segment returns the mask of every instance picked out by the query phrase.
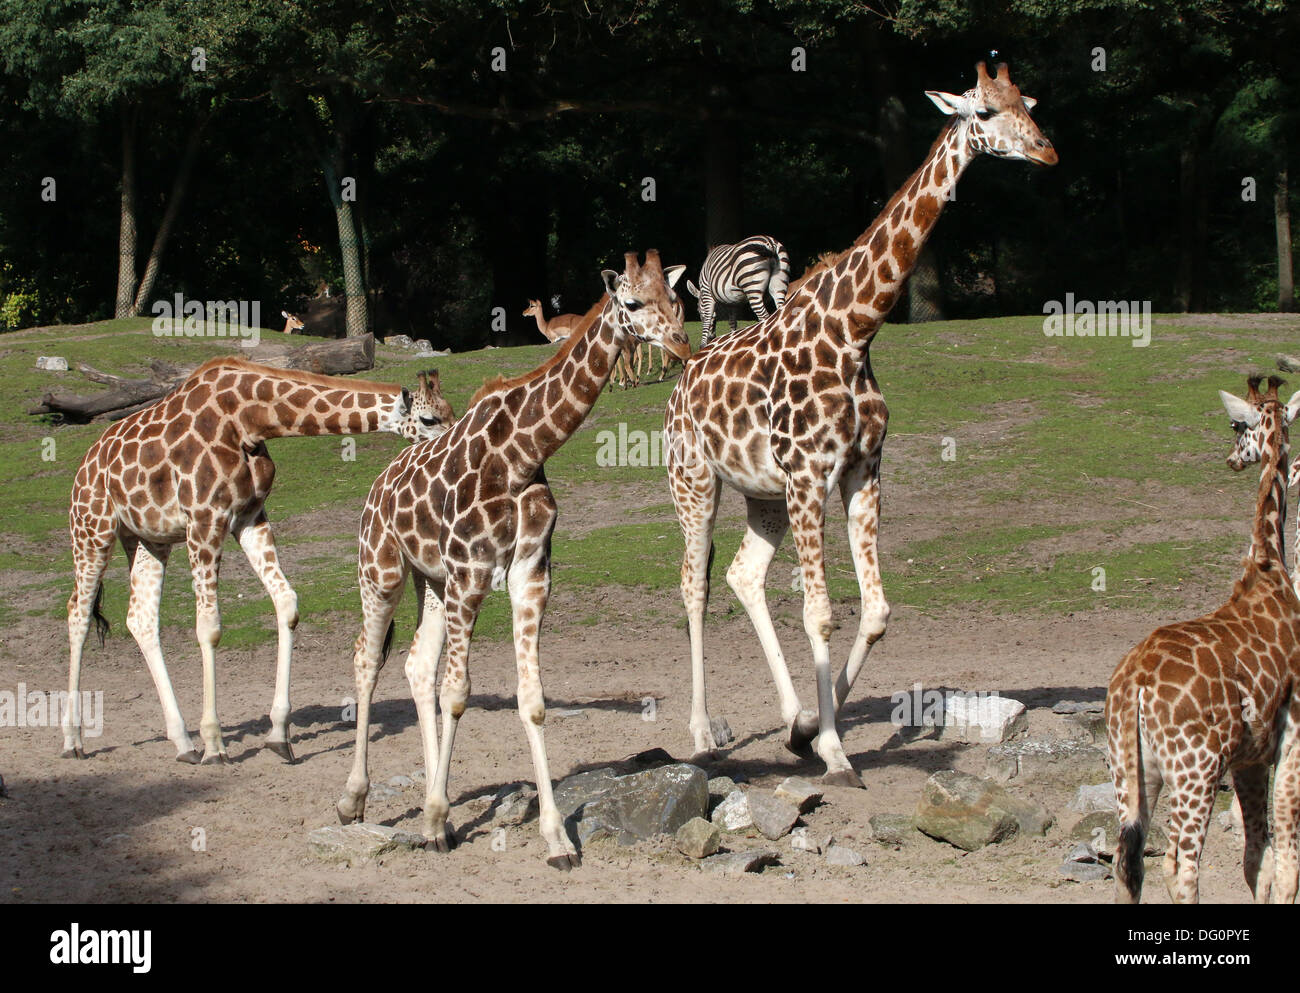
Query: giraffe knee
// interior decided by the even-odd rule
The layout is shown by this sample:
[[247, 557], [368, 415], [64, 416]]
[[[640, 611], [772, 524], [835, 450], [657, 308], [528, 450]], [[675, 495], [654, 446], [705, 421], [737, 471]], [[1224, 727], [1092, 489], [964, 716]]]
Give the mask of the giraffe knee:
[[867, 639], [867, 643], [872, 644], [884, 635], [891, 614], [891, 610], [888, 604], [883, 601], [877, 604], [862, 606], [859, 633]]
[[828, 640], [834, 628], [833, 619], [829, 603], [824, 597], [817, 598], [806, 598], [804, 609], [804, 625], [807, 636], [812, 639]]

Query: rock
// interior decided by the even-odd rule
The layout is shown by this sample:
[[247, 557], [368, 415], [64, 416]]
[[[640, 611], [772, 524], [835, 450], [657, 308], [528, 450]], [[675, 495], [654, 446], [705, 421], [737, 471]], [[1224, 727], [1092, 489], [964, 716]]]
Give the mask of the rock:
[[1079, 786], [1075, 796], [1068, 805], [1068, 809], [1074, 812], [1084, 813], [1099, 812], [1114, 812], [1116, 808], [1116, 797], [1113, 783], [1107, 782], [1102, 784]]
[[69, 365], [66, 358], [54, 356], [39, 356], [36, 360], [35, 368], [40, 370], [51, 371], [68, 371]]
[[710, 820], [724, 831], [731, 832], [744, 831], [754, 826], [747, 796], [743, 791], [737, 789], [722, 801], [712, 812]]
[[688, 764], [680, 763], [616, 778], [604, 795], [586, 802], [570, 819], [578, 845], [600, 838], [610, 838], [626, 846], [662, 834], [672, 835], [685, 823], [695, 817], [704, 817], [708, 806], [707, 778], [703, 770]]
[[819, 788], [809, 781], [800, 777], [788, 777], [773, 791], [776, 797], [793, 804], [797, 809], [799, 814], [808, 813], [822, 801], [823, 793]]
[[694, 817], [678, 828], [674, 836], [678, 850], [693, 859], [703, 859], [715, 854], [720, 849], [721, 833], [717, 827], [702, 817]]
[[1012, 779], [1067, 782], [1092, 781], [1109, 775], [1105, 754], [1099, 749], [1082, 741], [1049, 737], [1038, 737], [996, 745], [989, 749], [986, 761], [986, 775], [998, 782], [1007, 782]]
[[555, 785], [553, 792], [555, 801], [562, 819], [567, 820], [580, 810], [585, 804], [601, 797], [613, 789], [617, 776], [613, 769], [605, 767], [587, 771], [568, 777]]
[[821, 846], [810, 835], [807, 828], [801, 827], [795, 829], [791, 834], [791, 847], [796, 850], [808, 852], [815, 854], [820, 854], [822, 850]]
[[1111, 870], [1104, 865], [1074, 862], [1068, 862], [1058, 867], [1058, 872], [1071, 882], [1090, 882], [1104, 880], [1111, 877]]
[[501, 788], [496, 795], [492, 810], [493, 819], [497, 824], [513, 826], [521, 825], [538, 816], [539, 807], [537, 791], [525, 784], [510, 784]]
[[940, 738], [944, 740], [954, 739], [967, 742], [1003, 742], [1028, 730], [1028, 724], [1025, 706], [1021, 702], [1008, 698], [959, 693], [946, 695], [944, 702], [944, 718]]
[[1091, 713], [1101, 714], [1104, 709], [1104, 701], [1069, 701], [1063, 700], [1057, 702], [1052, 708], [1052, 713], [1065, 715]]
[[548, 710], [546, 716], [547, 722], [554, 720], [562, 720], [576, 718], [587, 718], [587, 712], [582, 709], [567, 709], [563, 710]]
[[734, 735], [725, 718], [710, 718], [710, 725], [713, 735], [715, 743], [718, 747], [728, 744], [734, 740]]
[[860, 853], [853, 849], [842, 845], [832, 845], [827, 848], [826, 857], [827, 863], [831, 865], [854, 867], [866, 864], [866, 860]]
[[[1070, 833], [1070, 840], [1088, 844], [1102, 859], [1111, 860], [1118, 837], [1119, 823], [1113, 809], [1105, 811], [1096, 811], [1088, 813], [1075, 824]], [[1167, 836], [1162, 826], [1154, 821], [1149, 826], [1144, 851], [1144, 856], [1163, 855], [1168, 843]]]
[[725, 875], [737, 875], [748, 872], [761, 872], [765, 866], [779, 864], [779, 852], [767, 850], [753, 850], [717, 854], [703, 860], [700, 864], [701, 869]]
[[392, 788], [400, 790], [409, 788], [414, 785], [414, 780], [410, 777], [403, 775], [396, 775], [388, 780], [388, 785]]
[[1065, 858], [1064, 862], [1095, 863], [1098, 861], [1098, 854], [1090, 844], [1082, 842], [1075, 845]]
[[1010, 839], [1018, 833], [1043, 835], [1052, 822], [1051, 815], [1041, 806], [1012, 796], [994, 782], [947, 769], [934, 774], [926, 782], [921, 799], [918, 803], [915, 824], [918, 829], [929, 836], [939, 838], [967, 851], [973, 851], [990, 844]]
[[385, 800], [398, 795], [400, 791], [385, 783], [372, 783], [369, 787], [367, 793], [367, 801]]
[[1107, 732], [1104, 714], [1089, 712], [1081, 712], [1067, 715], [1062, 723], [1064, 733], [1070, 738], [1086, 741], [1103, 748], [1107, 746]]
[[723, 776], [718, 776], [708, 780], [707, 786], [711, 798], [715, 797], [720, 800], [725, 798], [739, 789], [738, 784], [729, 777]]
[[362, 822], [346, 825], [333, 825], [313, 830], [308, 837], [309, 845], [315, 854], [323, 858], [351, 863], [369, 861], [393, 851], [423, 849], [424, 837], [382, 825]]
[[413, 341], [408, 335], [402, 334], [395, 334], [388, 336], [385, 340], [385, 344], [398, 348], [409, 349], [413, 347]]
[[790, 832], [799, 816], [799, 809], [790, 802], [757, 790], [753, 790], [746, 796], [753, 825], [769, 840], [777, 840]]
[[873, 832], [873, 839], [884, 845], [901, 845], [917, 833], [913, 816], [899, 813], [881, 813], [870, 816], [869, 823]]
[[413, 351], [417, 357], [431, 357], [435, 354], [430, 342], [425, 339], [415, 341]]

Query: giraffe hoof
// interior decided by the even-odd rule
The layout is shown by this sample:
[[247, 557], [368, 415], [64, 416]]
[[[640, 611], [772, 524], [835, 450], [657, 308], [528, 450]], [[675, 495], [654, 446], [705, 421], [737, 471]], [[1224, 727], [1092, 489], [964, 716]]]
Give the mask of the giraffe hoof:
[[820, 781], [822, 785], [835, 786], [859, 789], [866, 789], [865, 784], [857, 773], [851, 769], [828, 772], [821, 777]]
[[456, 847], [458, 843], [452, 830], [449, 825], [436, 837], [428, 840], [426, 843], [426, 848], [430, 847], [441, 853], [448, 853]]
[[66, 749], [60, 753], [60, 758], [71, 759], [86, 759], [86, 754], [82, 748], [73, 748], [71, 749]]
[[346, 813], [344, 808], [343, 801], [339, 801], [336, 805], [336, 811], [340, 824], [347, 825], [364, 819], [364, 806], [355, 815]]
[[229, 760], [227, 754], [223, 752], [209, 754], [205, 754], [201, 760], [201, 765], [222, 765], [229, 764]]
[[191, 749], [192, 750], [176, 755], [176, 761], [188, 764], [200, 764], [202, 758], [197, 750]]
[[575, 853], [548, 857], [547, 864], [552, 867], [564, 872], [568, 872], [581, 865], [581, 856]]
[[820, 731], [818, 715], [814, 711], [802, 710], [787, 730], [786, 747], [789, 751], [805, 757], [811, 754], [812, 743]]
[[294, 764], [296, 761], [289, 741], [271, 741], [266, 743], [265, 747], [289, 764]]

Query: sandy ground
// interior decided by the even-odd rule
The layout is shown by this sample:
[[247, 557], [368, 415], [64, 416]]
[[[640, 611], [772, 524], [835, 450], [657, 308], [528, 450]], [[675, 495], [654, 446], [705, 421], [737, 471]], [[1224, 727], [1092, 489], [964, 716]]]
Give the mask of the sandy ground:
[[[1046, 838], [1022, 838], [972, 854], [924, 838], [894, 849], [871, 842], [866, 820], [874, 813], [912, 810], [926, 776], [945, 767], [982, 773], [986, 747], [923, 739], [901, 742], [889, 721], [892, 693], [912, 687], [995, 690], [1030, 707], [1032, 733], [1063, 734], [1062, 719], [1049, 711], [1058, 699], [1097, 700], [1117, 659], [1165, 616], [1109, 611], [1030, 620], [967, 612], [936, 619], [902, 607], [854, 690], [843, 731], [847, 752], [868, 785], [865, 791], [835, 789], [805, 820], [815, 838], [832, 834], [867, 855], [863, 868], [838, 868], [780, 841], [781, 865], [743, 878], [719, 879], [663, 846], [589, 847], [582, 868], [566, 876], [549, 869], [535, 822], [508, 829], [504, 850], [493, 844], [487, 804], [500, 785], [532, 779], [531, 763], [513, 702], [513, 656], [508, 644], [485, 642], [475, 646], [471, 706], [458, 731], [451, 784], [452, 818], [462, 844], [450, 854], [402, 853], [353, 869], [324, 863], [308, 853], [308, 831], [334, 822], [333, 806], [349, 770], [354, 732], [342, 718], [342, 700], [351, 695], [350, 632], [301, 627], [294, 687], [297, 765], [289, 766], [261, 747], [272, 685], [273, 646], [221, 654], [219, 705], [232, 762], [227, 767], [179, 765], [161, 730], [161, 708], [133, 642], [119, 635], [90, 652], [83, 686], [104, 692], [105, 725], [85, 762], [61, 760], [58, 728], [5, 728], [0, 736], [0, 764], [10, 796], [0, 802], [0, 901], [694, 901], [1085, 902], [1111, 899], [1113, 883], [1062, 883], [1055, 870], [1068, 848], [1070, 787], [1014, 786], [1052, 809], [1059, 821]], [[673, 620], [642, 621], [647, 598], [610, 592], [601, 603], [610, 621], [596, 626], [565, 625], [565, 615], [591, 609], [556, 590], [544, 645], [544, 678], [550, 709], [582, 712], [547, 723], [548, 750], [556, 778], [657, 746], [688, 755], [689, 659], [684, 629]], [[821, 768], [782, 749], [774, 690], [747, 618], [721, 593], [708, 621], [709, 689], [713, 715], [727, 717], [737, 739], [709, 769], [771, 788], [789, 774], [818, 775]], [[422, 766], [417, 721], [396, 653], [380, 680], [371, 750], [372, 783]], [[4, 636], [5, 683], [52, 690], [65, 682], [65, 633], [57, 620], [38, 620]], [[1207, 846], [1202, 877], [1203, 900], [1244, 901], [1238, 841], [1215, 825]], [[202, 700], [197, 654], [184, 632], [170, 632], [164, 641], [183, 710], [195, 735]], [[785, 597], [777, 624], [801, 692], [812, 699], [811, 670], [794, 600]], [[422, 795], [417, 787], [370, 803], [369, 820], [418, 830]], [[853, 617], [845, 617], [833, 646], [842, 659], [852, 642]], [[1153, 860], [1146, 897], [1166, 901]], [[673, 617], [674, 597], [654, 597], [664, 616]], [[643, 698], [656, 698], [655, 721], [643, 717]], [[758, 835], [732, 847], [766, 845]]]

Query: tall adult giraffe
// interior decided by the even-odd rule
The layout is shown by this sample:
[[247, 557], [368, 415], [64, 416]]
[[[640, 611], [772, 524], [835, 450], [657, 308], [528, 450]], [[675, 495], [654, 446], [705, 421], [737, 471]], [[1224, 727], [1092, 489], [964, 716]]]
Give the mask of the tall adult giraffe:
[[[359, 579], [364, 618], [353, 656], [357, 688], [357, 731], [353, 766], [337, 809], [343, 823], [363, 819], [368, 788], [367, 754], [370, 704], [391, 631], [391, 621], [409, 576], [414, 576], [420, 618], [405, 668], [419, 717], [427, 775], [423, 836], [443, 852], [454, 845], [447, 786], [453, 740], [469, 696], [468, 650], [478, 611], [495, 580], [505, 579], [512, 607], [518, 681], [518, 711], [527, 735], [536, 772], [541, 828], [551, 866], [567, 870], [580, 861], [565, 832], [553, 796], [543, 736], [544, 708], [537, 638], [550, 589], [550, 544], [557, 508], [543, 471], [544, 464], [579, 427], [595, 404], [627, 340], [653, 340], [685, 361], [691, 350], [682, 328], [683, 308], [673, 289], [685, 266], [662, 268], [658, 253], [650, 250], [641, 266], [634, 251], [625, 254], [625, 272], [603, 271], [609, 299], [598, 320], [564, 344], [550, 360], [524, 376], [489, 381], [473, 396], [469, 410], [444, 438], [405, 450], [374, 482], [362, 514], [359, 548]], [[447, 655], [440, 696], [435, 695], [437, 664], [445, 642]], [[439, 702], [443, 713], [441, 743], [436, 726]]]
[[[869, 348], [963, 171], [980, 154], [1052, 165], [1058, 156], [1027, 113], [1037, 102], [1020, 94], [1003, 63], [992, 78], [981, 61], [976, 86], [961, 96], [927, 90], [927, 95], [949, 119], [926, 158], [861, 237], [827, 269], [810, 277], [774, 316], [702, 349], [687, 365], [670, 398], [665, 422], [669, 482], [685, 541], [681, 588], [690, 630], [693, 688], [690, 728], [697, 754], [717, 749], [706, 706], [702, 627], [707, 603], [713, 529], [723, 482], [743, 493], [747, 503], [747, 531], [726, 577], [752, 620], [778, 690], [789, 749], [801, 752], [810, 742], [827, 767], [826, 783], [862, 786], [843, 750], [835, 720], [872, 644], [884, 634], [889, 610], [882, 591], [876, 545], [879, 510], [879, 466], [888, 413], [870, 364]], [[804, 591], [803, 621], [817, 671], [818, 715], [802, 712], [765, 601], [767, 569], [787, 529], [794, 528]], [[832, 687], [829, 653], [832, 620], [823, 559], [825, 503], [837, 484], [845, 507], [861, 599], [859, 631], [847, 664]]]
[[162, 655], [158, 627], [164, 572], [172, 546], [184, 542], [188, 548], [196, 602], [196, 629], [204, 671], [203, 763], [226, 760], [215, 701], [215, 650], [221, 634], [216, 584], [226, 535], [235, 536], [275, 605], [278, 633], [277, 676], [267, 747], [291, 763], [289, 683], [294, 630], [298, 622], [297, 597], [281, 570], [264, 506], [276, 473], [265, 442], [279, 437], [351, 434], [378, 431], [398, 433], [412, 441], [435, 438], [448, 429], [455, 416], [441, 393], [438, 372], [422, 373], [416, 394], [394, 385], [270, 368], [232, 357], [205, 362], [166, 398], [112, 425], [87, 451], [74, 478], [69, 519], [76, 581], [67, 607], [70, 650], [69, 703], [63, 715], [64, 757], [85, 758], [78, 703], [82, 652], [93, 616], [102, 642], [108, 625], [101, 615], [102, 577], [119, 537], [130, 561], [130, 598], [126, 623], [143, 654], [163, 706], [167, 733], [182, 762], [200, 762], [182, 717]]

